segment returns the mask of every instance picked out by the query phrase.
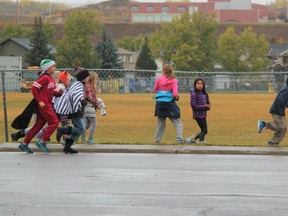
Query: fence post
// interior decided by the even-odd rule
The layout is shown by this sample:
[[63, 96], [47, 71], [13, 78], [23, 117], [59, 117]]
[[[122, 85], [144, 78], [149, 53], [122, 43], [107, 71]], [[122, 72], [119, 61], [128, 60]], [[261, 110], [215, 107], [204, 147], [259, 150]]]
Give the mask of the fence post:
[[8, 125], [7, 110], [6, 96], [5, 81], [5, 73], [6, 72], [2, 71], [2, 84], [3, 100], [4, 113], [5, 129], [5, 137], [7, 143], [8, 141]]

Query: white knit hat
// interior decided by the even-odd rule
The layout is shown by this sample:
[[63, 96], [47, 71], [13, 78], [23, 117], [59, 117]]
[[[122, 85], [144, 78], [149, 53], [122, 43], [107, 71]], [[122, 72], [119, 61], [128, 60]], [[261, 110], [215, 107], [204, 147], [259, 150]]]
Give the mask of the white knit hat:
[[55, 61], [54, 61], [50, 59], [45, 59], [41, 61], [40, 66], [41, 73], [38, 75], [40, 76], [44, 74], [50, 67], [56, 64]]

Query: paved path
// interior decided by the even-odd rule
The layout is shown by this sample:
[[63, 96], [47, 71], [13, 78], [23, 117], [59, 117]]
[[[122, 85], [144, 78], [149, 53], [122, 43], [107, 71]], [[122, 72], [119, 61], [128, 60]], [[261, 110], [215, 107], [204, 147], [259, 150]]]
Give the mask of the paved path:
[[0, 152], [0, 216], [116, 216], [267, 216], [283, 216], [288, 215], [288, 209], [287, 202], [288, 198], [287, 169], [288, 157], [263, 155], [237, 155], [177, 154], [85, 153], [74, 155], [36, 153], [32, 155], [28, 155], [18, 152]]
[[[214, 146], [207, 146], [185, 145], [129, 145], [117, 144], [119, 145], [111, 144], [77, 144], [72, 147], [83, 153], [155, 153], [188, 154], [228, 154], [251, 155], [284, 155], [288, 156], [288, 147], [236, 147]], [[20, 151], [18, 148], [19, 143], [0, 143], [0, 152], [13, 152]], [[51, 152], [62, 152], [64, 146], [60, 144], [49, 144], [47, 145]], [[30, 148], [36, 153], [40, 151], [34, 144], [30, 144]]]

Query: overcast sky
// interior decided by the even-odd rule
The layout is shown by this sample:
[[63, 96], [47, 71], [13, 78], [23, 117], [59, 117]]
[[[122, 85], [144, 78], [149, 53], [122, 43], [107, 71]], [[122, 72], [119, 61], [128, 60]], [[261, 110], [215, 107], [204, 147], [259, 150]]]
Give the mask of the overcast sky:
[[[64, 3], [71, 6], [78, 6], [88, 4], [98, 3], [104, 0], [85, 0], [81, 1], [77, 0], [37, 0], [35, 1], [41, 2], [45, 2], [47, 1], [60, 3]], [[274, 2], [274, 0], [252, 0], [253, 3], [262, 4], [264, 5], [268, 3]], [[162, 2], [166, 0], [138, 0], [136, 1], [143, 2]], [[207, 2], [207, 0], [195, 0], [192, 2]], [[238, 0], [240, 1], [242, 0]]]

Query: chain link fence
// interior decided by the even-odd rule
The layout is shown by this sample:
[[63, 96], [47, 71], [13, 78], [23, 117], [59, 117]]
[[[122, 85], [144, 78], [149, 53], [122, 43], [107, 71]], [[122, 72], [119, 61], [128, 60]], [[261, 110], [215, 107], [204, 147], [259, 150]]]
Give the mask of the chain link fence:
[[[207, 120], [208, 124], [208, 133], [206, 137], [208, 145], [237, 145], [258, 146], [265, 145], [273, 133], [264, 131], [260, 136], [257, 132], [257, 119], [270, 120], [269, 109], [278, 91], [286, 81], [287, 72], [255, 72], [251, 73], [205, 72], [186, 72], [176, 71], [175, 74], [178, 81], [180, 98], [178, 104], [181, 110], [181, 118], [183, 122], [183, 138], [199, 133], [199, 128], [192, 118], [192, 111], [190, 105], [190, 97], [189, 92], [193, 85], [195, 79], [200, 77], [204, 79], [207, 90], [209, 94], [212, 107], [208, 114]], [[153, 98], [153, 87], [157, 77], [161, 75], [161, 71], [117, 70], [88, 69], [98, 73], [99, 79], [97, 90], [97, 96], [103, 99], [106, 105], [107, 115], [102, 117], [98, 112], [96, 115], [98, 123], [94, 138], [98, 143], [109, 144], [153, 144], [157, 121], [154, 115], [155, 102]], [[0, 70], [1, 79], [0, 86], [1, 91], [0, 118], [0, 142], [11, 142], [10, 134], [16, 130], [10, 127], [12, 122], [24, 109], [32, 98], [30, 90], [31, 85], [38, 75], [36, 70]], [[171, 123], [167, 119], [167, 127], [161, 144], [176, 144], [175, 131]], [[60, 69], [60, 71], [65, 70], [73, 75], [73, 69]], [[57, 142], [54, 134], [51, 138], [51, 142]], [[282, 146], [288, 142], [284, 140]]]

